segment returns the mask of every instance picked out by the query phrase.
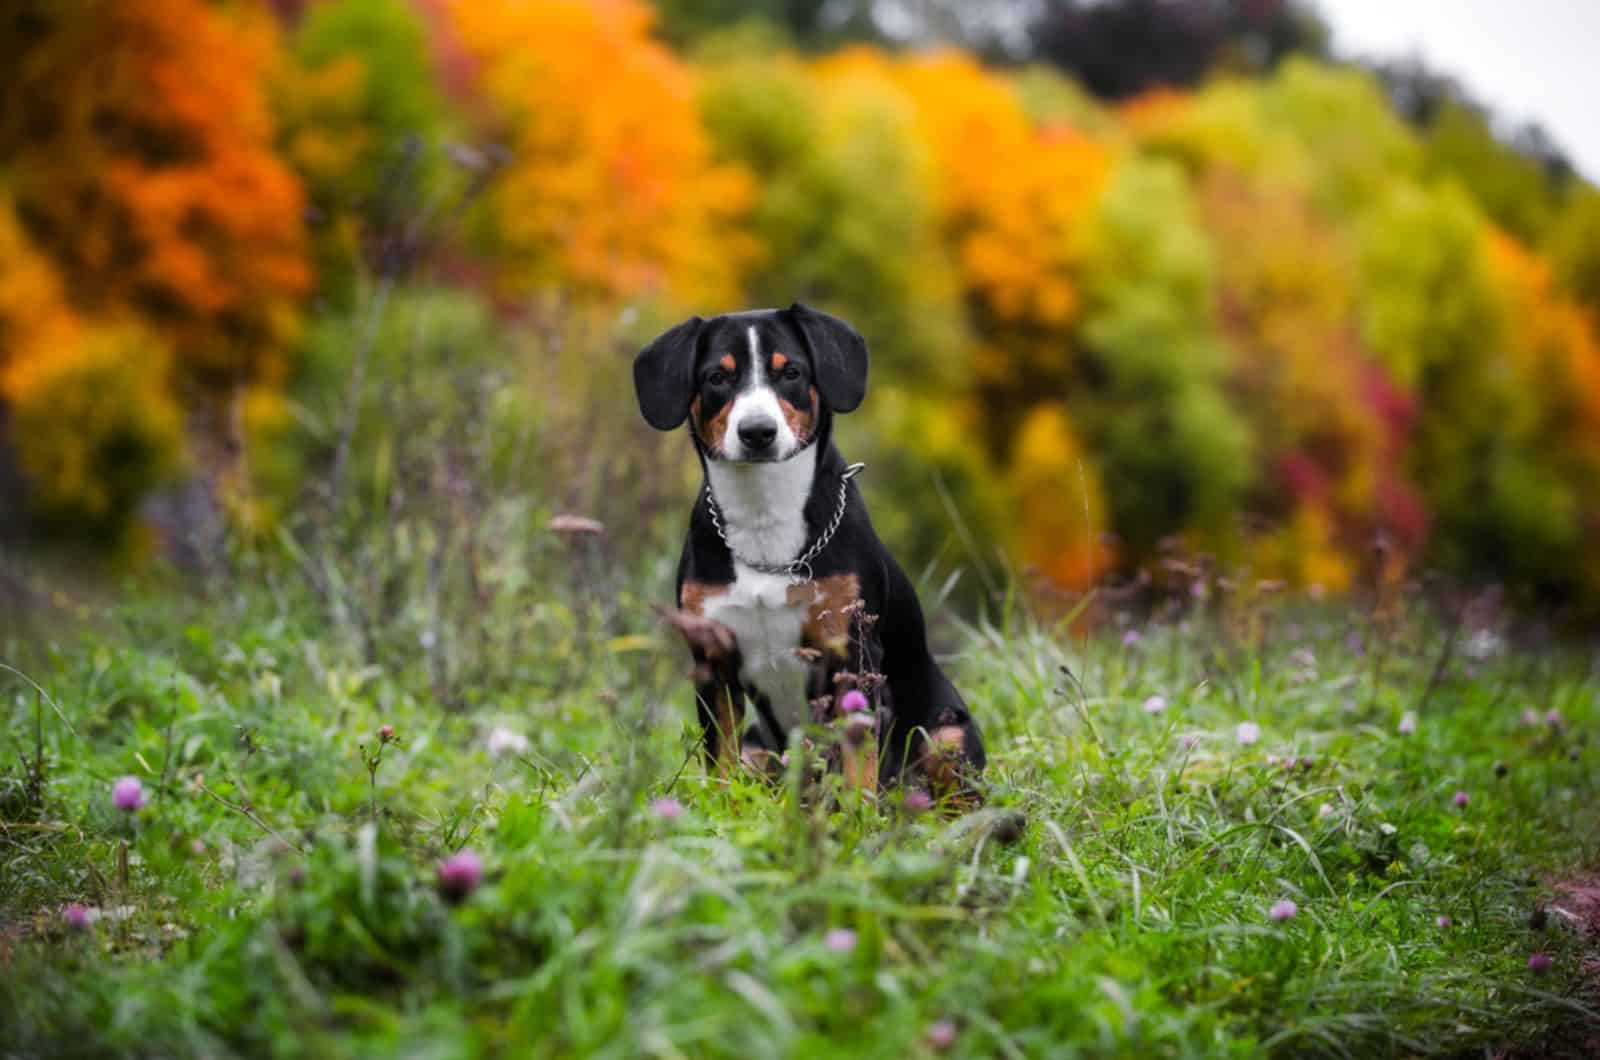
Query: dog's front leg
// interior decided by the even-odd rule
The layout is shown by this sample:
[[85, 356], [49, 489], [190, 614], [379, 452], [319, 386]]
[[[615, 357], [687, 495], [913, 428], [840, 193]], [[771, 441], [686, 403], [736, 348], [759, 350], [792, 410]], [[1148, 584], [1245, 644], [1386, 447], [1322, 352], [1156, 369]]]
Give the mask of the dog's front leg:
[[733, 765], [739, 761], [745, 702], [744, 691], [738, 679], [740, 657], [736, 637], [726, 625], [690, 611], [663, 609], [666, 621], [683, 636], [691, 651], [695, 666], [697, 712], [702, 728], [704, 753], [708, 772], [725, 777], [731, 775]]

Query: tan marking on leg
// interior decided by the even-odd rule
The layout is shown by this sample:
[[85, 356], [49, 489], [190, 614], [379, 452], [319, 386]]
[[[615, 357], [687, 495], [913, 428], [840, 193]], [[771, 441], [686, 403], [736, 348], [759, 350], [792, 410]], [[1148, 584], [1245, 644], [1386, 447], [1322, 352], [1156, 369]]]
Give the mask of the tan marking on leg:
[[877, 792], [879, 772], [879, 753], [876, 715], [869, 713], [849, 715], [838, 723], [842, 729], [840, 748], [843, 783], [846, 789], [873, 793]]
[[725, 779], [731, 776], [735, 766], [741, 759], [741, 743], [742, 719], [735, 707], [732, 691], [725, 682], [719, 682], [716, 691], [717, 701], [714, 711], [714, 716], [719, 735], [716, 771], [718, 776]]

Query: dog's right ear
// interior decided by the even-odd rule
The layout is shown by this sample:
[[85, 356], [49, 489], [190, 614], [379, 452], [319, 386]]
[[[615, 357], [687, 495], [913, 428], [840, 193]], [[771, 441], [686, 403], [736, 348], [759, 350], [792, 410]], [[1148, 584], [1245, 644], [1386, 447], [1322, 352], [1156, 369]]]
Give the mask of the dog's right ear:
[[655, 429], [666, 431], [677, 428], [687, 417], [692, 394], [692, 375], [699, 334], [704, 321], [700, 316], [694, 316], [665, 332], [643, 349], [634, 359], [633, 372], [637, 400], [644, 419]]

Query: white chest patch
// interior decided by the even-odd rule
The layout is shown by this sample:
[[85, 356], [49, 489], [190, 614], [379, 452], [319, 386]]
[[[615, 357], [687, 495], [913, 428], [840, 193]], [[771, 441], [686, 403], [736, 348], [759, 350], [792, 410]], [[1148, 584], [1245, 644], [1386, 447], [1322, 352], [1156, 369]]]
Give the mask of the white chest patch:
[[776, 719], [787, 730], [809, 721], [810, 712], [806, 693], [808, 667], [795, 651], [802, 646], [802, 625], [808, 610], [805, 603], [792, 599], [791, 582], [787, 576], [766, 574], [736, 563], [736, 578], [727, 592], [705, 599], [704, 614], [728, 627], [736, 636], [742, 661], [741, 681], [748, 690], [758, 691], [769, 700]]

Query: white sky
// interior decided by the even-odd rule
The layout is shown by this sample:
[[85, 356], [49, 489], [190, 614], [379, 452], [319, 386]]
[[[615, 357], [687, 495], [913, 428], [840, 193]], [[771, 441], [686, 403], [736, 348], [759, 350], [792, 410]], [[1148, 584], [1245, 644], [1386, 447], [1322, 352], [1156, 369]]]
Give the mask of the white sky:
[[1345, 57], [1398, 58], [1418, 53], [1432, 70], [1453, 76], [1478, 100], [1490, 106], [1498, 119], [1519, 122], [1537, 120], [1589, 182], [1600, 183], [1600, 64], [1595, 53], [1600, 47], [1600, 0], [1315, 0], [1315, 5], [1332, 28], [1334, 52]]

